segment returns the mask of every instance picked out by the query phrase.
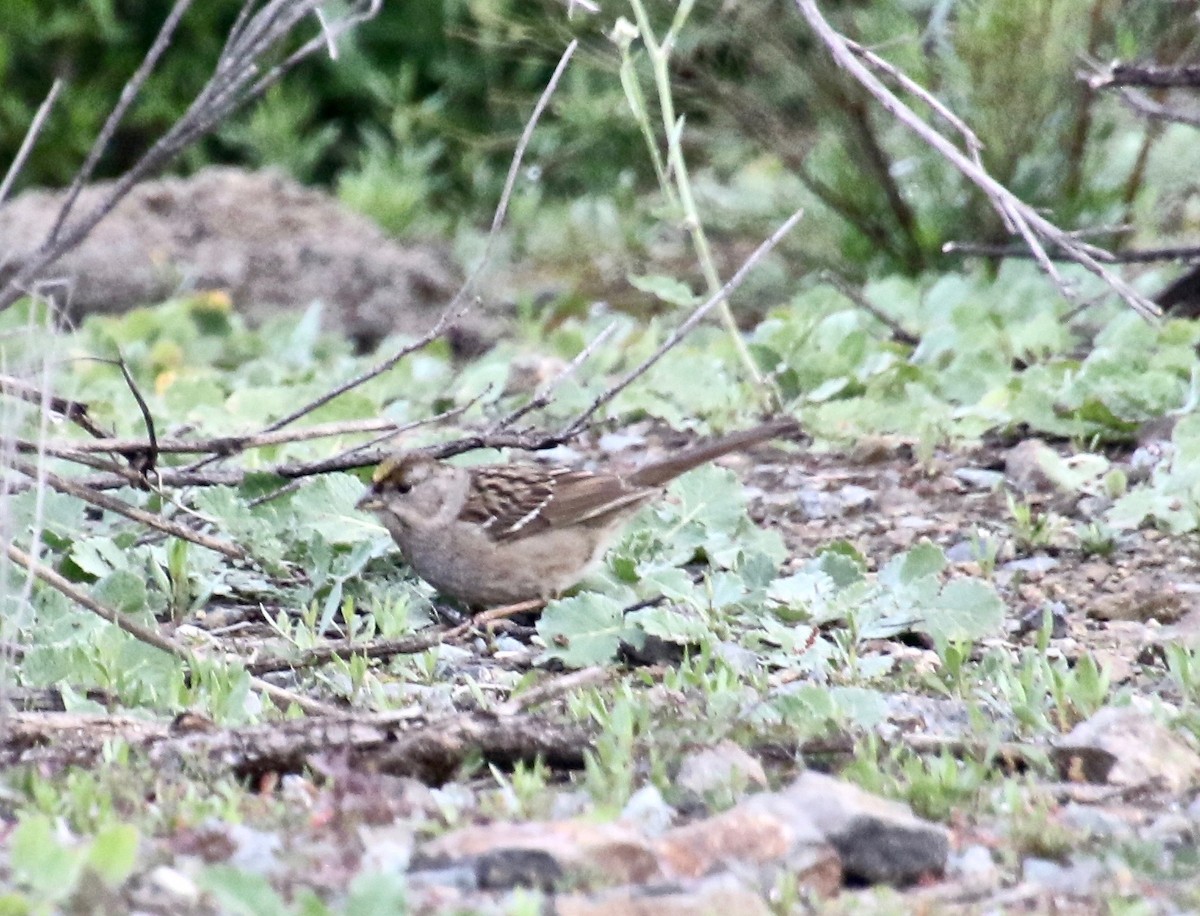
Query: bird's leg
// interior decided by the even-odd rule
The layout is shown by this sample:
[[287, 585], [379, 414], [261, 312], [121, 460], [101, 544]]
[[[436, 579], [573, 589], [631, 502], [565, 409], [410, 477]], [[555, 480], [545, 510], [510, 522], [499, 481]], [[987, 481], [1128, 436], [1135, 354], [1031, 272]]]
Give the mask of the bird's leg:
[[490, 630], [492, 625], [497, 621], [531, 611], [539, 610], [545, 606], [547, 602], [543, 599], [532, 599], [526, 601], [494, 608], [476, 614], [472, 619], [472, 624], [477, 627], [485, 627]]

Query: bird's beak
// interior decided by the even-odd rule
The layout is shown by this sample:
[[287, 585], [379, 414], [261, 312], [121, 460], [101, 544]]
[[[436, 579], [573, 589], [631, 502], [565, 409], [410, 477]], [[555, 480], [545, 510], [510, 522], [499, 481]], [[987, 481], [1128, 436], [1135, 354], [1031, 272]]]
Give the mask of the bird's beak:
[[360, 511], [369, 512], [376, 511], [384, 507], [379, 495], [374, 489], [369, 489], [356, 503], [355, 508]]

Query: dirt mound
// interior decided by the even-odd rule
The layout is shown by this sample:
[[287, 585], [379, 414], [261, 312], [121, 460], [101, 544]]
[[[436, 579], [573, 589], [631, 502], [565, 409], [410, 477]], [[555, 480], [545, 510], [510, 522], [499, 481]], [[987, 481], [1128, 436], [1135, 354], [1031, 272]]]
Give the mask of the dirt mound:
[[[56, 263], [48, 276], [69, 283], [69, 314], [114, 313], [167, 298], [183, 290], [227, 290], [239, 310], [255, 321], [283, 310], [300, 310], [318, 299], [325, 304], [325, 327], [345, 333], [367, 349], [395, 330], [418, 335], [430, 326], [457, 288], [458, 275], [447, 251], [435, 245], [403, 245], [390, 238], [368, 218], [350, 212], [326, 194], [303, 187], [276, 171], [248, 172], [231, 168], [209, 168], [189, 178], [149, 181], [136, 186], [78, 248]], [[0, 210], [0, 280], [6, 278], [40, 244], [51, 228], [65, 193], [31, 190]], [[84, 189], [74, 213], [87, 212], [112, 185], [99, 183]], [[469, 351], [478, 347], [479, 329], [467, 327], [460, 341]]]

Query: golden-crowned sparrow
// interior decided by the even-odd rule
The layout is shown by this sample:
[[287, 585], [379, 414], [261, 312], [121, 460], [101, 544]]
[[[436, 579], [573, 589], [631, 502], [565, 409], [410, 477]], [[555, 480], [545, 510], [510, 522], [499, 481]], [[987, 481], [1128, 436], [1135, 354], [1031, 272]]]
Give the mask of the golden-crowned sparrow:
[[578, 582], [602, 556], [612, 536], [644, 504], [661, 494], [664, 485], [687, 471], [727, 453], [750, 447], [765, 440], [799, 433], [799, 425], [791, 419], [773, 421], [694, 446], [625, 474], [522, 465], [453, 466], [416, 451], [385, 460], [376, 470], [371, 487], [357, 503], [357, 509], [373, 512], [388, 530], [414, 571], [443, 594], [480, 606], [504, 605], [557, 596]]

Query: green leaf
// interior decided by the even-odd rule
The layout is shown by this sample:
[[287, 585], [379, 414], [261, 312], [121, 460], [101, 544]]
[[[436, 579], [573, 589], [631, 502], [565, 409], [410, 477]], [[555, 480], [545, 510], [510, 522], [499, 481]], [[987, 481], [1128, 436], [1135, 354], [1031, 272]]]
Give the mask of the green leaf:
[[948, 564], [942, 549], [927, 541], [892, 559], [879, 574], [880, 583], [887, 586], [905, 586], [914, 584], [922, 579], [939, 574]]
[[626, 622], [641, 629], [646, 634], [678, 645], [694, 645], [700, 643], [713, 634], [702, 621], [691, 615], [686, 615], [668, 607], [655, 607], [632, 612], [626, 618]]
[[699, 303], [699, 297], [685, 284], [674, 278], [662, 275], [628, 276], [629, 283], [640, 291], [651, 295], [668, 304], [681, 307], [691, 306]]
[[990, 585], [982, 580], [970, 578], [961, 578], [948, 582], [929, 606], [918, 629], [930, 635], [938, 646], [944, 646], [951, 642], [973, 642], [987, 636], [993, 636], [1001, 631], [1005, 617], [1005, 605]]
[[124, 883], [133, 872], [136, 863], [139, 844], [139, 832], [134, 826], [126, 824], [112, 824], [101, 829], [94, 838], [88, 858], [88, 865], [111, 887], [116, 887]]
[[608, 597], [592, 593], [585, 593], [580, 595], [550, 603], [540, 617], [537, 629], [547, 648], [545, 657], [557, 659], [567, 666], [578, 668], [609, 662], [614, 658], [622, 640], [634, 639], [636, 631], [627, 626], [623, 618], [623, 605]]
[[84, 865], [87, 854], [86, 847], [69, 845], [56, 837], [52, 822], [43, 814], [24, 816], [15, 829], [9, 842], [10, 867], [18, 881], [52, 900], [65, 898], [74, 890]]
[[227, 865], [215, 865], [209, 867], [201, 876], [200, 883], [216, 898], [219, 911], [237, 916], [286, 916], [289, 908], [264, 876], [243, 871]]
[[128, 571], [121, 570], [110, 574], [97, 583], [93, 591], [94, 598], [126, 615], [135, 615], [147, 610], [147, 592], [145, 578]]

